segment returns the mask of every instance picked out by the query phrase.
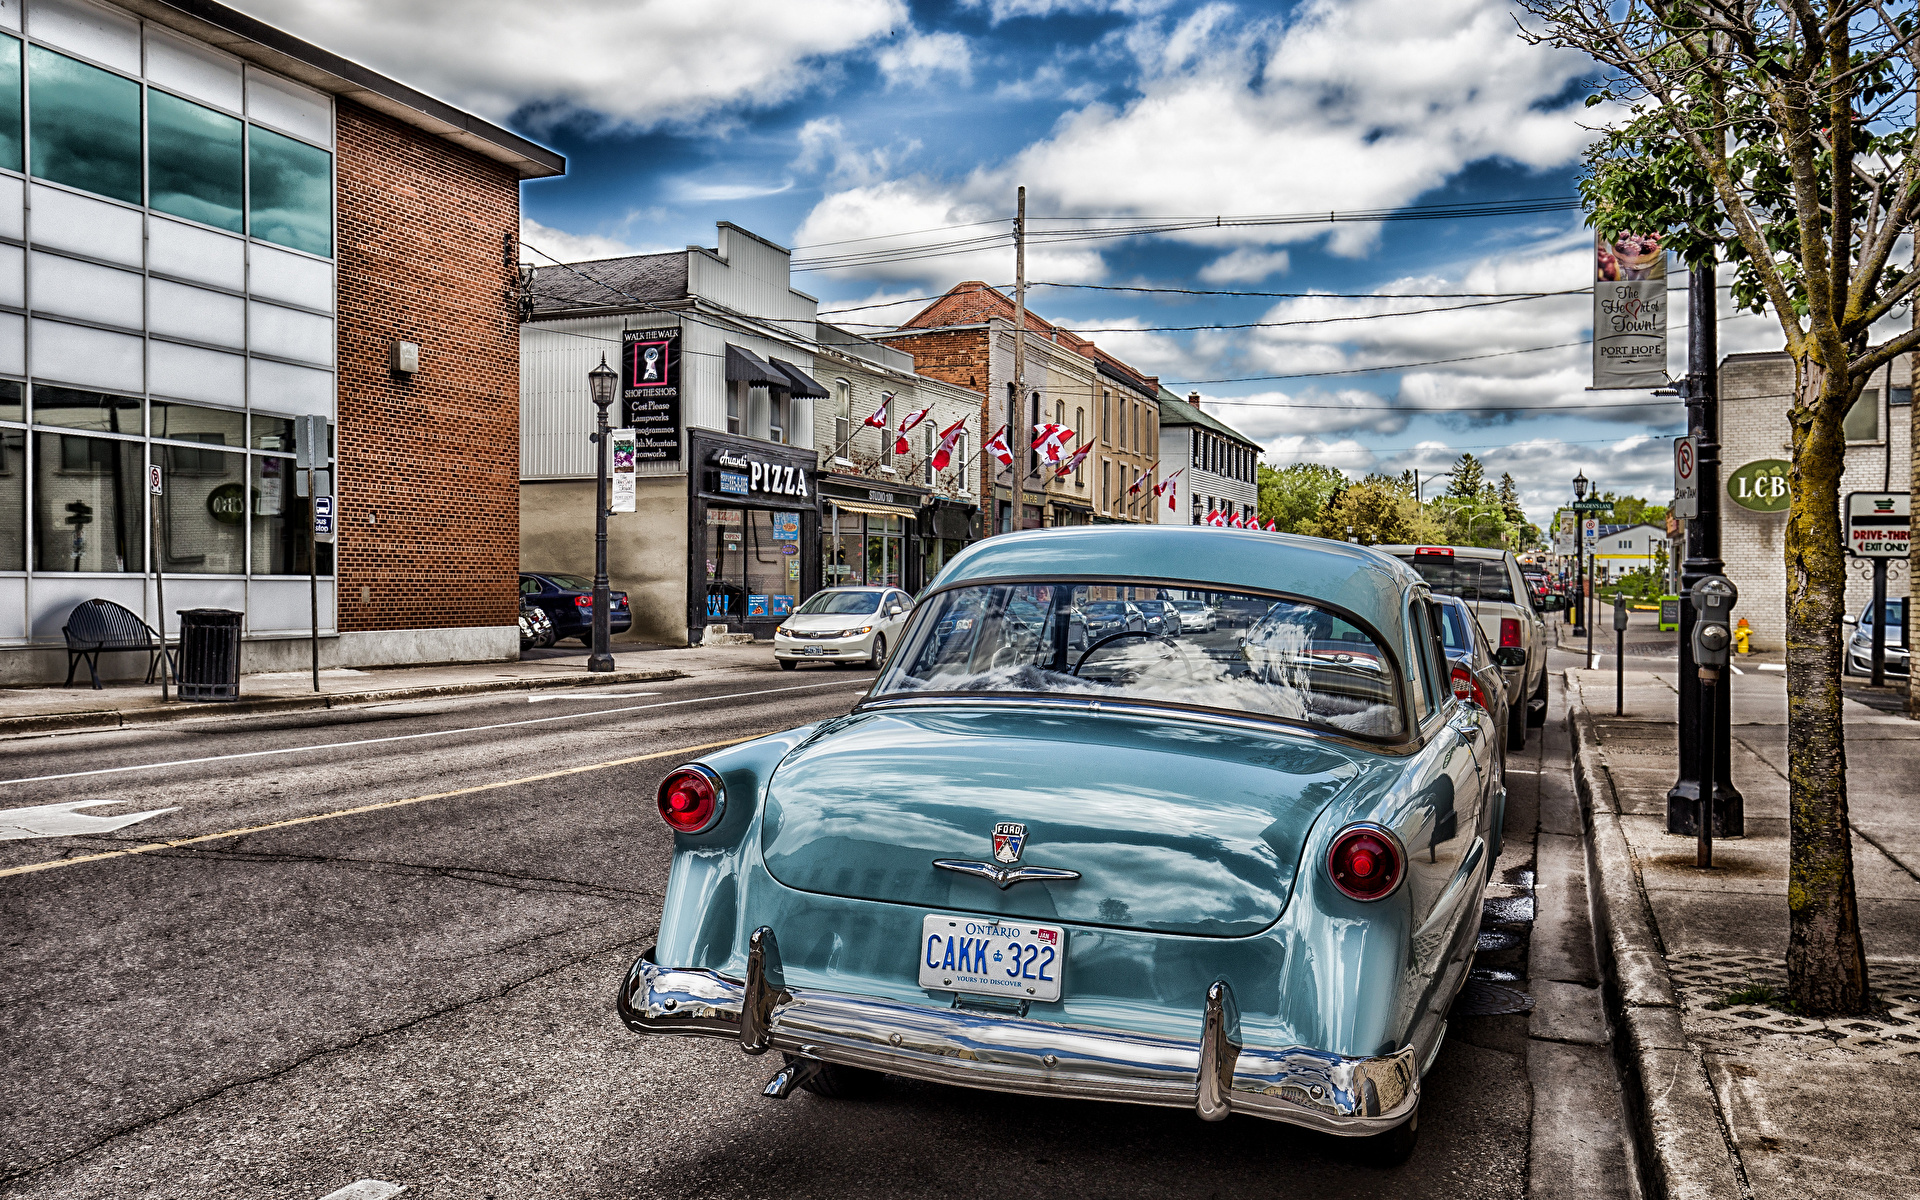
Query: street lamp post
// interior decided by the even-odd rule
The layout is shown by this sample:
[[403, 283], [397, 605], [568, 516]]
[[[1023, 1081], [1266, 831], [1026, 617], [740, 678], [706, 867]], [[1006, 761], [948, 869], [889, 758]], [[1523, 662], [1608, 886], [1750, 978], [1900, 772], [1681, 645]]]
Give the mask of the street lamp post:
[[[1586, 553], [1586, 540], [1584, 526], [1586, 518], [1586, 510], [1576, 509], [1576, 538], [1577, 618], [1587, 635], [1587, 669], [1593, 668], [1592, 619], [1590, 599], [1591, 583], [1590, 578], [1591, 564]], [[1591, 486], [1583, 471], [1577, 474], [1572, 483], [1577, 502], [1583, 500]]]
[[601, 363], [589, 373], [590, 394], [597, 411], [596, 435], [597, 465], [596, 510], [596, 559], [592, 595], [592, 646], [587, 665], [588, 672], [612, 672], [616, 666], [610, 650], [610, 588], [607, 564], [607, 553], [609, 408], [614, 398], [619, 375], [608, 366], [603, 352]]

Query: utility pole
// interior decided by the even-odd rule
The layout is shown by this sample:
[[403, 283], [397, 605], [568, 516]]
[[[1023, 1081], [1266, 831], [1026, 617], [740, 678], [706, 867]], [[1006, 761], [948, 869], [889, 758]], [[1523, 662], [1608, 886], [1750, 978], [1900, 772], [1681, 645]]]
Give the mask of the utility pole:
[[1007, 406], [1007, 445], [1015, 460], [1008, 468], [1009, 485], [1008, 533], [1022, 528], [1024, 484], [1026, 472], [1022, 449], [1031, 439], [1022, 437], [1020, 412], [1024, 398], [1025, 338], [1025, 233], [1026, 189], [1021, 185], [1018, 189], [1014, 235], [1016, 260], [1013, 379], [1009, 386]]
[[[1730, 782], [1730, 703], [1716, 704], [1711, 714], [1703, 713], [1703, 697], [1693, 643], [1693, 630], [1699, 618], [1691, 596], [1696, 584], [1725, 573], [1721, 554], [1717, 371], [1717, 270], [1710, 262], [1691, 270], [1688, 295], [1688, 370], [1682, 389], [1688, 416], [1688, 434], [1696, 439], [1697, 513], [1685, 523], [1686, 553], [1681, 582], [1678, 689], [1678, 740], [1679, 778], [1667, 794], [1666, 832], [1696, 836], [1703, 791], [1703, 763], [1717, 777], [1704, 784], [1711, 801], [1715, 836], [1741, 836], [1744, 831], [1743, 798]], [[1703, 733], [1710, 733], [1712, 743], [1703, 756]]]

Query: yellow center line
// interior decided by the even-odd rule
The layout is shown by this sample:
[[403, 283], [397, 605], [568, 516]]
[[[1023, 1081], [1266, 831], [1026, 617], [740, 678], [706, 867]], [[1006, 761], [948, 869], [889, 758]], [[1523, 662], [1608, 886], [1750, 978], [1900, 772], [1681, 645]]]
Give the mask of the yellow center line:
[[138, 855], [420, 803], [504, 788], [666, 757], [680, 756], [741, 743], [763, 735], [755, 735], [677, 748], [442, 792], [358, 806], [243, 828], [121, 849], [0, 869], [0, 877], [14, 876], [127, 856]]

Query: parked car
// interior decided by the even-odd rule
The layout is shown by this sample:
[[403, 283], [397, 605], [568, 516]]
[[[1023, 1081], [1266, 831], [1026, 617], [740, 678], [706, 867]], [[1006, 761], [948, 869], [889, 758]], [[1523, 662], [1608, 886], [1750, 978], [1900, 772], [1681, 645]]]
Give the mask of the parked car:
[[1562, 611], [1567, 607], [1566, 597], [1550, 576], [1540, 572], [1522, 572], [1534, 608], [1540, 613], [1554, 613]]
[[[779, 1100], [802, 1088], [831, 1099], [878, 1086], [882, 1073], [1015, 1094], [1185, 1107], [1212, 1121], [1236, 1112], [1354, 1138], [1361, 1154], [1396, 1163], [1413, 1151], [1422, 1085], [1473, 957], [1505, 799], [1493, 717], [1453, 691], [1429, 585], [1393, 557], [1347, 543], [1179, 526], [1087, 526], [1017, 533], [978, 542], [950, 561], [924, 595], [885, 671], [850, 714], [709, 753], [667, 774], [656, 799], [675, 840], [657, 944], [634, 961], [617, 994], [618, 1016], [635, 1033], [717, 1038], [783, 1057], [761, 1094]], [[1263, 675], [1232, 641], [1161, 640], [1129, 627], [1074, 651], [1063, 632], [1090, 596], [1144, 580], [1208, 604], [1258, 608], [1274, 649], [1333, 639], [1349, 660], [1278, 661]], [[1040, 608], [1044, 637], [1013, 609]]]
[[[1890, 598], [1885, 601], [1882, 615], [1885, 621], [1883, 670], [1886, 675], [1908, 676], [1910, 672], [1910, 649], [1906, 643], [1904, 628], [1906, 602], [1904, 598]], [[1862, 609], [1858, 617], [1843, 616], [1842, 623], [1851, 627], [1843, 671], [1846, 675], [1870, 677], [1872, 671], [1873, 606], [1870, 600]]]
[[1170, 600], [1136, 600], [1135, 603], [1148, 621], [1148, 631], [1162, 637], [1177, 637], [1184, 629], [1184, 622], [1179, 611]]
[[[583, 644], [590, 645], [592, 637], [592, 580], [577, 575], [544, 571], [519, 573], [522, 603], [531, 603], [544, 610], [552, 626], [554, 642], [577, 637]], [[609, 630], [616, 634], [629, 630], [632, 621], [626, 592], [614, 590], [609, 592]]]
[[1218, 624], [1218, 612], [1203, 601], [1189, 599], [1172, 602], [1180, 617], [1182, 630], [1189, 632], [1214, 632]]
[[519, 624], [521, 650], [551, 647], [557, 639], [551, 620], [543, 609], [523, 594], [521, 598]]
[[1434, 602], [1439, 616], [1442, 645], [1451, 665], [1450, 684], [1456, 696], [1470, 701], [1489, 712], [1498, 728], [1505, 729], [1509, 715], [1504, 667], [1524, 663], [1524, 652], [1517, 647], [1507, 647], [1496, 650], [1490, 646], [1473, 612], [1466, 602], [1456, 597], [1435, 595]]
[[862, 663], [876, 670], [883, 665], [913, 607], [913, 600], [900, 589], [881, 587], [843, 587], [825, 589], [808, 598], [775, 630], [774, 655], [782, 670], [794, 670], [803, 660], [845, 664]]
[[1467, 602], [1491, 644], [1497, 648], [1518, 647], [1526, 653], [1524, 664], [1504, 669], [1509, 714], [1506, 729], [1507, 750], [1524, 749], [1528, 728], [1543, 725], [1546, 717], [1548, 641], [1545, 624], [1530, 597], [1515, 554], [1505, 550], [1475, 547], [1381, 546], [1381, 550], [1411, 565], [1429, 584], [1434, 592], [1457, 597]]
[[1147, 617], [1132, 602], [1119, 600], [1103, 599], [1084, 602], [1078, 608], [1080, 623], [1084, 629], [1086, 639], [1097, 641], [1118, 632], [1129, 631], [1144, 634], [1149, 632]]

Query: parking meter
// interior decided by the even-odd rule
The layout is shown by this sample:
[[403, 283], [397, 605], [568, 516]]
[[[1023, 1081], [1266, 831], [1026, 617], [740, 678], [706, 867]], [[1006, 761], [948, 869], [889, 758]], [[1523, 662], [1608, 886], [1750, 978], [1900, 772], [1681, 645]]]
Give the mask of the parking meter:
[[1625, 632], [1628, 628], [1629, 615], [1626, 597], [1622, 594], [1616, 594], [1613, 610], [1613, 629], [1617, 632]]
[[1696, 613], [1696, 621], [1692, 633], [1692, 647], [1695, 663], [1702, 668], [1718, 671], [1729, 664], [1732, 639], [1731, 612], [1737, 597], [1737, 589], [1727, 578], [1715, 575], [1701, 579], [1691, 589], [1690, 598]]

